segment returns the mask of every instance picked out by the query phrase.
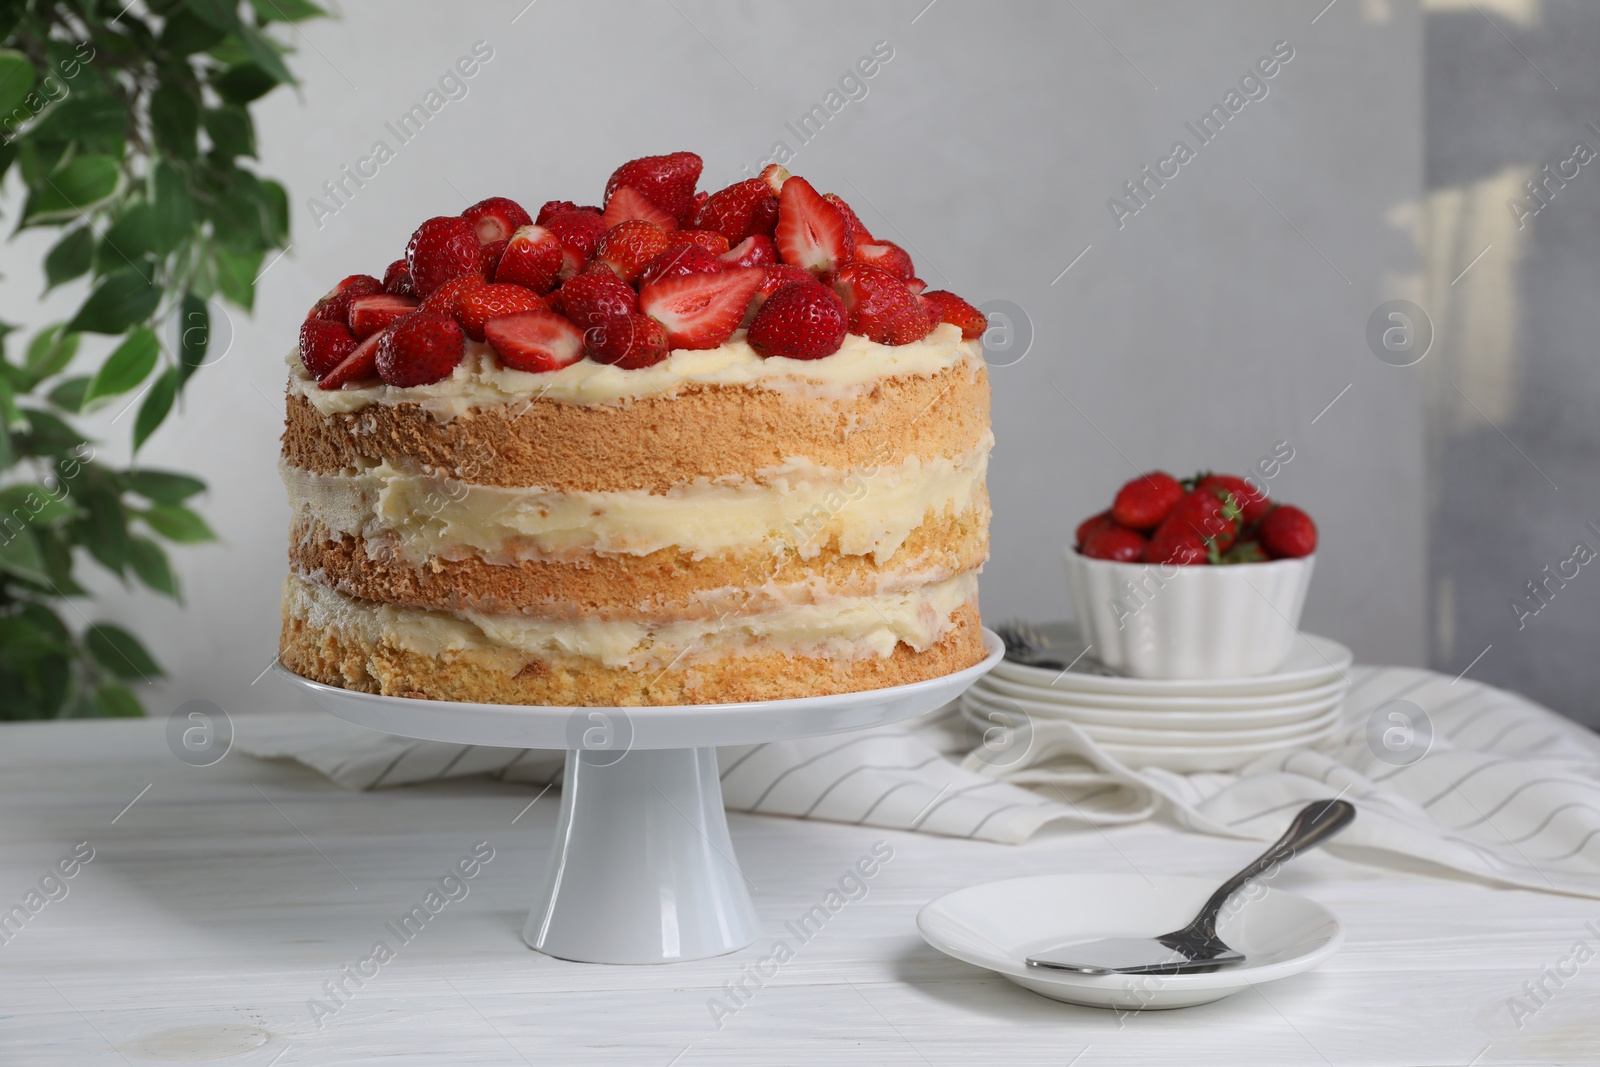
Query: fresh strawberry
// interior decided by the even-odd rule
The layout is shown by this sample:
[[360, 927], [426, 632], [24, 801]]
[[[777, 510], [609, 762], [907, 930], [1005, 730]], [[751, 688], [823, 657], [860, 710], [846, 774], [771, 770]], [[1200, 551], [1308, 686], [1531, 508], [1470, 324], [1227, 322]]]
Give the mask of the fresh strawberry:
[[556, 236], [542, 226], [536, 224], [520, 228], [510, 239], [493, 276], [496, 282], [520, 285], [540, 295], [547, 293], [555, 286], [557, 274], [562, 264], [562, 246]]
[[565, 317], [548, 311], [531, 311], [495, 317], [485, 324], [485, 339], [495, 351], [502, 365], [512, 369], [536, 373], [558, 370], [580, 360], [583, 354], [584, 340], [582, 331]]
[[711, 195], [690, 217], [693, 228], [714, 230], [722, 234], [732, 246], [753, 233], [771, 233], [776, 214], [777, 199], [767, 184], [758, 177], [735, 183]]
[[931, 331], [933, 324], [916, 295], [911, 293], [900, 280], [885, 271], [859, 263], [845, 263], [833, 276], [832, 287], [847, 309], [849, 331], [886, 345], [902, 345], [921, 340]]
[[641, 289], [662, 278], [701, 273], [714, 273], [723, 269], [724, 265], [718, 258], [696, 244], [690, 244], [669, 248], [650, 261], [638, 274], [636, 280]]
[[1261, 519], [1271, 506], [1270, 500], [1262, 489], [1237, 476], [1221, 474], [1209, 474], [1197, 481], [1197, 488], [1208, 489], [1220, 489], [1233, 494], [1234, 501], [1241, 511], [1241, 520], [1244, 525], [1252, 525]]
[[753, 234], [731, 248], [726, 249], [719, 257], [725, 264], [732, 266], [766, 266], [778, 263], [776, 250], [770, 238], [764, 235]]
[[631, 186], [620, 186], [609, 198], [602, 220], [608, 231], [624, 222], [634, 220], [650, 222], [665, 230], [676, 229], [678, 224], [675, 216], [653, 204], [643, 193]]
[[1131, 563], [1141, 560], [1147, 541], [1142, 534], [1113, 523], [1108, 523], [1093, 530], [1080, 549], [1081, 554], [1090, 558]]
[[666, 330], [658, 321], [642, 314], [635, 314], [607, 320], [586, 330], [584, 336], [586, 353], [597, 362], [615, 365], [624, 369], [637, 369], [653, 365], [666, 359], [670, 353]]
[[1075, 545], [1081, 550], [1090, 535], [1102, 527], [1113, 523], [1109, 509], [1082, 521], [1075, 530]]
[[406, 251], [407, 266], [417, 293], [425, 297], [450, 279], [479, 270], [481, 262], [479, 242], [473, 224], [459, 216], [441, 217], [428, 219], [413, 233]]
[[450, 280], [437, 288], [424, 299], [421, 305], [421, 310], [439, 314], [449, 317], [454, 317], [460, 296], [463, 292], [487, 284], [481, 275], [473, 273], [459, 276]]
[[558, 277], [564, 280], [580, 272], [592, 260], [607, 229], [599, 216], [582, 210], [555, 213], [540, 224], [557, 238], [563, 251]]
[[609, 178], [604, 192], [608, 212], [615, 192], [624, 187], [632, 187], [653, 205], [669, 214], [678, 223], [685, 221], [693, 207], [696, 186], [704, 164], [700, 156], [691, 152], [676, 152], [671, 154], [638, 158], [622, 165]]
[[639, 311], [639, 299], [633, 288], [604, 265], [596, 264], [564, 284], [557, 292], [561, 293], [565, 315], [582, 330], [611, 318], [622, 317]]
[[390, 264], [385, 272], [382, 283], [383, 292], [400, 296], [417, 296], [405, 260], [403, 258]]
[[1113, 518], [1121, 525], [1135, 530], [1148, 531], [1160, 526], [1184, 494], [1183, 486], [1170, 475], [1160, 470], [1141, 475], [1122, 486], [1116, 495], [1111, 511]]
[[1144, 547], [1141, 556], [1141, 561], [1147, 563], [1186, 565], [1203, 565], [1209, 563], [1209, 554], [1204, 540], [1197, 534], [1186, 528], [1164, 524], [1154, 534]]
[[748, 340], [753, 349], [764, 357], [784, 357], [798, 359], [821, 359], [837, 351], [842, 343], [846, 332], [846, 314], [837, 294], [814, 279], [784, 285], [767, 299], [749, 327]]
[[784, 184], [779, 201], [779, 213], [774, 242], [781, 260], [788, 264], [800, 266], [818, 275], [832, 272], [850, 260], [854, 247], [854, 241], [842, 212], [820, 196], [804, 178], [792, 178]]
[[454, 317], [466, 335], [476, 341], [483, 341], [485, 324], [493, 318], [503, 315], [547, 309], [547, 304], [537, 295], [524, 287], [503, 283], [495, 283], [474, 287], [463, 291], [457, 298]]
[[950, 323], [959, 327], [965, 340], [974, 340], [983, 336], [989, 326], [986, 316], [977, 308], [953, 293], [943, 290], [921, 292], [920, 298], [936, 315], [937, 321]]
[[691, 229], [673, 232], [669, 235], [672, 242], [671, 247], [677, 247], [686, 244], [693, 244], [716, 256], [723, 255], [729, 251], [729, 243], [723, 235], [713, 230], [695, 230]]
[[418, 310], [398, 320], [388, 329], [377, 335], [376, 365], [379, 376], [388, 384], [399, 387], [410, 387], [435, 383], [449, 376], [461, 362], [464, 352], [464, 342], [461, 328], [453, 319], [424, 310]]
[[927, 288], [927, 284], [924, 280], [914, 277], [907, 281], [907, 286], [912, 292], [920, 295], [924, 293]]
[[324, 390], [335, 390], [351, 384], [368, 382], [377, 377], [376, 355], [380, 340], [385, 334], [380, 332], [361, 342], [345, 356], [343, 360], [319, 379], [318, 386]]
[[891, 242], [863, 242], [857, 241], [853, 256], [856, 261], [882, 269], [903, 281], [908, 281], [916, 275], [911, 256], [899, 246]]
[[486, 245], [498, 241], [507, 240], [518, 229], [532, 223], [532, 219], [523, 207], [512, 200], [502, 197], [490, 197], [473, 205], [462, 212], [462, 216], [473, 225], [480, 244]]
[[671, 244], [667, 231], [655, 223], [636, 219], [631, 219], [613, 226], [601, 241], [594, 261], [607, 265], [624, 281], [633, 282], [645, 265], [667, 250]]
[[353, 275], [343, 279], [317, 302], [307, 317], [342, 324], [346, 322], [350, 303], [356, 298], [383, 292], [383, 284], [376, 279], [368, 275]]
[[761, 286], [746, 311], [743, 325], [748, 327], [767, 299], [784, 286], [800, 282], [816, 281], [814, 277], [808, 272], [800, 268], [780, 263], [774, 263], [761, 268], [764, 272]]
[[547, 201], [541, 208], [535, 220], [536, 224], [543, 226], [548, 219], [557, 213], [584, 210], [571, 201]]
[[1315, 552], [1317, 544], [1317, 529], [1309, 514], [1298, 508], [1287, 504], [1271, 508], [1260, 522], [1260, 544], [1273, 559], [1306, 557]]
[[667, 277], [644, 287], [639, 294], [639, 311], [663, 323], [668, 343], [675, 349], [713, 349], [724, 343], [740, 325], [747, 307], [763, 281], [763, 270], [759, 268], [733, 268], [725, 271]]
[[562, 288], [556, 288], [543, 297], [551, 311], [562, 316], [566, 316], [565, 299], [565, 294]]
[[346, 358], [359, 342], [349, 328], [343, 324], [310, 317], [302, 325], [299, 336], [299, 353], [303, 364], [312, 377], [319, 380]]
[[871, 243], [875, 240], [848, 203], [835, 193], [823, 194], [823, 198], [842, 212], [854, 240], [858, 243], [864, 242]]
[[348, 315], [348, 325], [356, 340], [363, 340], [380, 331], [396, 319], [416, 309], [420, 303], [415, 297], [399, 296], [385, 293], [357, 298], [351, 303]]
[[779, 194], [783, 185], [792, 175], [786, 168], [778, 164], [773, 163], [764, 167], [759, 176], [761, 180], [767, 184], [774, 196]]
[[1237, 537], [1239, 510], [1228, 500], [1228, 494], [1214, 490], [1196, 488], [1179, 499], [1158, 529], [1158, 534], [1169, 527], [1193, 533], [1207, 546], [1219, 553], [1227, 552]]
[[480, 273], [486, 278], [492, 278], [498, 269], [498, 265], [509, 243], [508, 239], [500, 239], [480, 247]]

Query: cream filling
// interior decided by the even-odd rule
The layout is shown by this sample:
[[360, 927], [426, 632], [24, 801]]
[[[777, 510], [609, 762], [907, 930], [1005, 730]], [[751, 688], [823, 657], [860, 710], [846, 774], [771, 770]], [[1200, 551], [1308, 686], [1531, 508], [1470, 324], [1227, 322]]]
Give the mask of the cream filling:
[[451, 653], [516, 653], [501, 658], [508, 673], [515, 673], [526, 659], [548, 654], [575, 655], [607, 667], [634, 670], [664, 669], [692, 652], [694, 656], [766, 651], [845, 658], [889, 657], [901, 641], [919, 653], [933, 646], [952, 628], [954, 613], [977, 597], [977, 574], [970, 572], [912, 591], [863, 597], [837, 597], [760, 614], [653, 625], [637, 622], [589, 620], [567, 622], [507, 615], [454, 615], [358, 600], [293, 575], [285, 579], [283, 613], [313, 629], [349, 633], [371, 644], [379, 642], [434, 658]]
[[849, 334], [838, 351], [820, 360], [762, 359], [746, 342], [742, 331], [716, 350], [675, 350], [665, 361], [649, 368], [626, 370], [585, 359], [558, 371], [535, 374], [502, 368], [489, 345], [468, 341], [466, 357], [451, 376], [433, 385], [403, 388], [382, 385], [322, 391], [306, 372], [296, 352], [289, 353], [289, 393], [304, 397], [323, 415], [358, 410], [370, 404], [416, 403], [439, 419], [447, 420], [477, 409], [542, 399], [585, 405], [620, 404], [639, 398], [672, 395], [693, 384], [747, 386], [814, 397], [845, 398], [856, 396], [883, 379], [903, 375], [930, 376], [967, 360], [975, 371], [983, 359], [979, 344], [963, 340], [958, 327], [942, 323], [922, 341], [902, 346], [886, 346]]
[[322, 474], [286, 465], [280, 467], [293, 511], [339, 534], [355, 535], [416, 565], [433, 556], [452, 560], [474, 555], [495, 563], [587, 553], [642, 555], [674, 546], [698, 558], [730, 550], [794, 548], [802, 558], [813, 558], [832, 540], [847, 555], [872, 555], [878, 565], [887, 561], [930, 513], [964, 514], [979, 504], [992, 440], [988, 434], [978, 448], [965, 456], [927, 460], [915, 456], [897, 468], [865, 467], [837, 471], [796, 459], [751, 479], [694, 482], [659, 494], [641, 490], [574, 492], [475, 485], [440, 476], [404, 472], [384, 463], [352, 473]]

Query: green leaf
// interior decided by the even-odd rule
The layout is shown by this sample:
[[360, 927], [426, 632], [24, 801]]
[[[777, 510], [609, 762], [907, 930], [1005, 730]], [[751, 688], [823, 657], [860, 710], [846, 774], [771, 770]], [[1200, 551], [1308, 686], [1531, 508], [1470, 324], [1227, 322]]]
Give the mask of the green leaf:
[[61, 645], [48, 634], [32, 623], [16, 617], [0, 617], [0, 660], [13, 669], [29, 666], [34, 661], [60, 649]]
[[133, 447], [136, 452], [160, 425], [171, 409], [178, 386], [178, 367], [170, 367], [158, 377], [145, 397], [136, 418], [133, 434]]
[[49, 586], [49, 578], [45, 571], [37, 543], [26, 529], [8, 528], [0, 531], [0, 571], [45, 586]]
[[78, 511], [64, 492], [53, 493], [41, 485], [22, 484], [10, 486], [0, 492], [0, 538], [17, 524], [47, 526], [73, 517]]
[[95, 709], [101, 717], [142, 717], [146, 714], [141, 703], [131, 690], [119, 683], [109, 682], [101, 685], [95, 691], [94, 703]]
[[29, 137], [40, 140], [94, 142], [120, 141], [126, 133], [128, 118], [127, 110], [121, 100], [107, 92], [99, 93], [86, 91], [75, 91], [60, 103], [48, 109], [38, 123], [28, 131]]
[[204, 23], [224, 32], [237, 32], [241, 26], [236, 0], [185, 0], [185, 6]]
[[158, 504], [140, 513], [146, 524], [155, 532], [170, 541], [181, 543], [195, 543], [215, 540], [215, 535], [202, 517], [184, 506], [175, 504]]
[[199, 126], [199, 104], [190, 89], [180, 82], [164, 81], [152, 95], [149, 107], [151, 127], [157, 144], [177, 159], [190, 160], [195, 158], [197, 152], [196, 137]]
[[248, 311], [253, 305], [254, 286], [255, 278], [259, 275], [264, 253], [261, 249], [238, 252], [219, 247], [214, 250], [213, 258], [218, 288], [224, 297], [236, 305]]
[[180, 591], [177, 579], [163, 550], [157, 542], [139, 535], [131, 535], [129, 544], [132, 569], [139, 579], [149, 588], [176, 600], [180, 599]]
[[74, 560], [72, 547], [65, 532], [47, 528], [38, 532], [39, 548], [43, 558], [51, 592], [56, 595], [66, 597], [86, 595], [86, 591], [73, 580], [72, 571]]
[[94, 246], [94, 234], [88, 226], [81, 226], [66, 233], [46, 255], [44, 265], [48, 290], [87, 273], [91, 265]]
[[283, 247], [287, 242], [289, 231], [289, 205], [287, 192], [281, 184], [270, 180], [262, 180], [260, 184], [262, 196], [262, 204], [266, 214], [266, 224], [265, 231], [270, 247]]
[[35, 383], [51, 377], [65, 369], [76, 355], [80, 335], [64, 331], [60, 323], [38, 333], [29, 345], [25, 359], [25, 367], [30, 381]]
[[326, 13], [310, 0], [249, 0], [263, 23], [275, 21], [295, 22], [317, 17], [324, 17]]
[[279, 46], [257, 28], [247, 23], [240, 22], [234, 32], [246, 55], [269, 74], [284, 84], [298, 84], [283, 62]]
[[157, 364], [159, 352], [159, 343], [153, 331], [147, 327], [141, 327], [131, 333], [111, 354], [92, 379], [84, 400], [85, 404], [90, 404], [103, 397], [126, 393], [141, 384]]
[[122, 485], [129, 491], [144, 497], [155, 503], [176, 504], [203, 491], [206, 483], [194, 477], [175, 472], [141, 469], [124, 471], [119, 476]]
[[52, 404], [64, 411], [75, 414], [81, 411], [86, 393], [91, 380], [91, 376], [77, 376], [63, 381], [50, 391], [48, 398]]
[[197, 370], [204, 364], [210, 334], [210, 317], [206, 303], [192, 292], [186, 294], [181, 304], [179, 365], [180, 369], [179, 381], [180, 387]]
[[46, 220], [74, 216], [77, 212], [106, 198], [117, 188], [119, 173], [118, 159], [106, 154], [86, 154], [77, 156], [37, 183], [30, 183], [32, 188], [23, 212], [23, 225]]
[[79, 499], [87, 511], [87, 516], [74, 522], [70, 528], [78, 543], [82, 544], [99, 563], [120, 576], [126, 568], [129, 553], [125, 511], [118, 494], [102, 481], [91, 480], [79, 489]]
[[115, 677], [149, 679], [162, 676], [163, 672], [141, 643], [128, 631], [109, 623], [99, 623], [90, 627], [84, 634], [84, 647], [94, 662]]
[[67, 326], [68, 331], [120, 335], [132, 326], [148, 319], [159, 302], [160, 290], [134, 267], [127, 267], [109, 274], [99, 283]]
[[39, 603], [25, 602], [21, 606], [17, 616], [42, 634], [58, 648], [70, 647], [72, 640], [70, 631], [57, 615], [49, 608]]
[[156, 250], [157, 240], [154, 206], [145, 200], [128, 201], [120, 210], [114, 222], [104, 235], [101, 261], [111, 263], [137, 260]]
[[190, 11], [178, 10], [168, 16], [159, 39], [162, 47], [174, 55], [185, 56], [206, 51], [223, 40], [226, 35], [226, 27], [219, 28], [201, 20]]
[[190, 235], [194, 220], [194, 204], [184, 179], [175, 167], [163, 160], [155, 168], [153, 184], [154, 190], [153, 208], [156, 252], [164, 254], [176, 248]]
[[33, 86], [35, 73], [31, 63], [22, 53], [8, 49], [0, 50], [0, 114], [10, 113], [21, 103]]
[[279, 81], [257, 64], [248, 61], [229, 68], [211, 82], [221, 99], [234, 104], [245, 105], [265, 95], [278, 85]]
[[207, 109], [202, 113], [202, 124], [211, 142], [212, 152], [228, 160], [241, 156], [255, 156], [256, 152], [253, 126], [248, 112], [241, 106], [229, 105], [224, 107]]
[[86, 442], [86, 438], [63, 420], [42, 409], [28, 408], [22, 412], [28, 423], [28, 430], [18, 437], [29, 456], [65, 455]]

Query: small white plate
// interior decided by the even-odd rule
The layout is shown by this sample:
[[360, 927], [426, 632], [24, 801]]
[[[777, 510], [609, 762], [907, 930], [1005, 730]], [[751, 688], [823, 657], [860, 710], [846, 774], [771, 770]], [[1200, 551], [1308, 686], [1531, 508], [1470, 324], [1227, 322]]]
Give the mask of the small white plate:
[[991, 675], [982, 680], [986, 688], [1009, 696], [1107, 710], [1170, 713], [1176, 711], [1227, 713], [1274, 710], [1317, 702], [1345, 691], [1350, 683], [1343, 677], [1337, 676], [1315, 685], [1258, 695], [1190, 696], [1165, 695], [1145, 696], [1087, 692], [1063, 686], [1038, 685]]
[[1071, 721], [1096, 741], [1142, 745], [1162, 745], [1234, 746], [1277, 742], [1289, 743], [1321, 736], [1340, 716], [1340, 703], [1330, 701], [1320, 710], [1295, 722], [1267, 727], [1230, 729], [1226, 728], [1183, 729], [1123, 723], [1108, 724], [1052, 709], [1048, 712], [1036, 710], [1027, 702], [992, 698], [970, 690], [961, 698], [969, 720], [982, 729], [1005, 722], [1019, 710], [1042, 720]]
[[1341, 706], [1344, 700], [1344, 687], [1317, 699], [1285, 705], [1280, 708], [1234, 712], [1220, 711], [1171, 711], [1110, 709], [1092, 705], [1032, 699], [996, 689], [981, 679], [967, 694], [992, 705], [1016, 708], [1036, 716], [1112, 726], [1202, 731], [1222, 731], [1251, 730], [1297, 725], [1326, 714], [1329, 708]]
[[1248, 957], [1242, 964], [1208, 973], [1175, 975], [1091, 975], [1027, 968], [1027, 956], [1062, 943], [1115, 936], [1154, 936], [1186, 925], [1217, 886], [1215, 881], [1195, 877], [1085, 874], [1034, 876], [987, 883], [949, 893], [923, 906], [916, 919], [920, 933], [931, 946], [955, 958], [996, 972], [1023, 987], [1054, 999], [1087, 1006], [1129, 1010], [1185, 1007], [1215, 1001], [1251, 986], [1303, 972], [1337, 951], [1344, 939], [1338, 920], [1327, 908], [1309, 899], [1256, 884], [1237, 893], [1218, 923], [1219, 936]]

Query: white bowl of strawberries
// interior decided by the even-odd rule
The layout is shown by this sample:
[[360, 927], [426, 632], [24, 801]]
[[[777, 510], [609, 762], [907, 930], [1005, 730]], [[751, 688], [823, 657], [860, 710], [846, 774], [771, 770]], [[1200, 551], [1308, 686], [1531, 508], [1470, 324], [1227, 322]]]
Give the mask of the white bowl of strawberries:
[[1272, 673], [1290, 656], [1314, 566], [1317, 532], [1313, 520], [1299, 508], [1273, 503], [1258, 484], [1235, 476], [1206, 473], [1181, 481], [1160, 470], [1137, 476], [1120, 489], [1111, 508], [1084, 521], [1077, 527], [1075, 544], [1064, 549], [1066, 571], [1080, 628], [1093, 656], [1112, 669], [1133, 677], [1185, 679], [1244, 677]]

